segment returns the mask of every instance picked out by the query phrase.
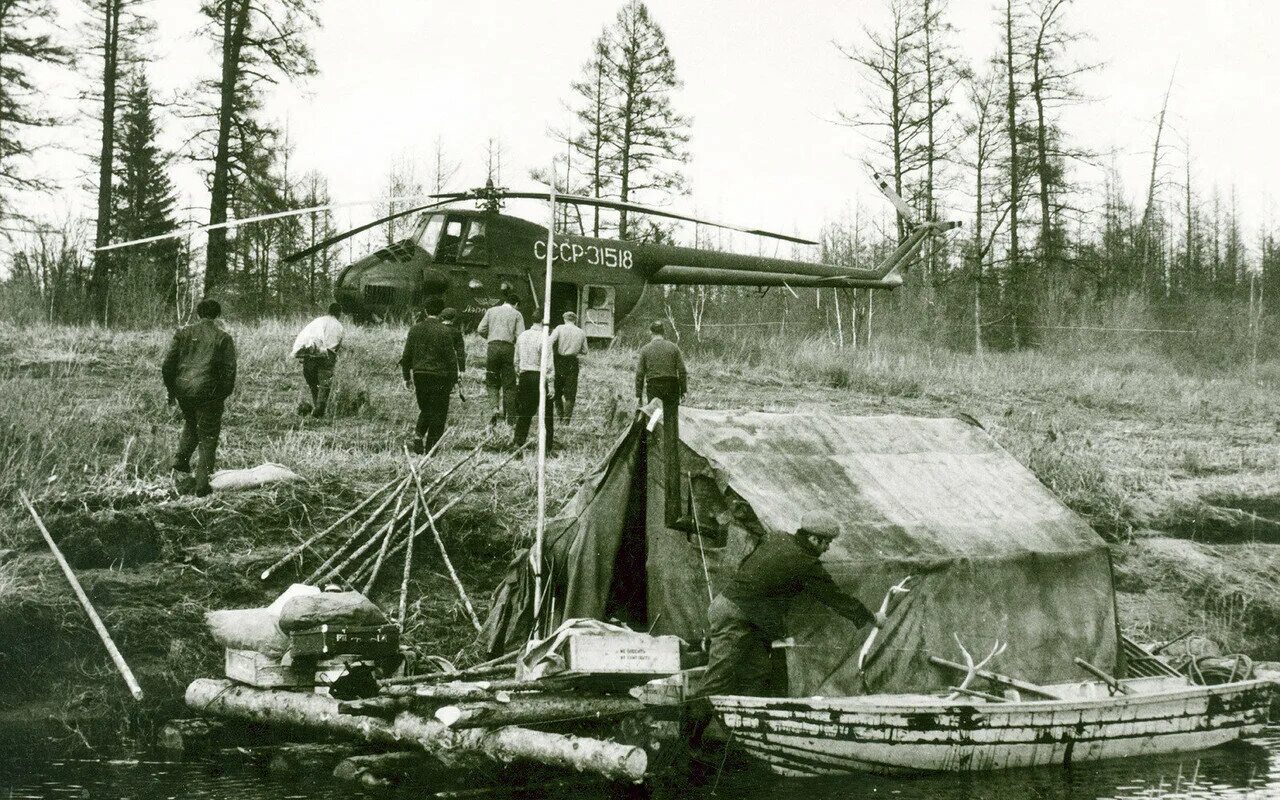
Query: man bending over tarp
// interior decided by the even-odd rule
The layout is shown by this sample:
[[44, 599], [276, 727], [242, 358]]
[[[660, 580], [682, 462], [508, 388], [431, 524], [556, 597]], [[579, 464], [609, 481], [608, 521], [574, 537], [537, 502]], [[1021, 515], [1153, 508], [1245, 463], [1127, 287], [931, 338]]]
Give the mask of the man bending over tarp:
[[769, 674], [770, 641], [784, 637], [783, 619], [786, 603], [806, 589], [818, 600], [860, 628], [874, 620], [878, 628], [885, 622], [883, 614], [870, 611], [856, 599], [842, 592], [820, 562], [820, 558], [839, 534], [839, 523], [824, 512], [805, 512], [795, 536], [768, 534], [742, 563], [726, 589], [712, 601], [709, 611], [710, 633], [710, 653], [702, 690], [704, 696], [733, 694], [760, 695]]

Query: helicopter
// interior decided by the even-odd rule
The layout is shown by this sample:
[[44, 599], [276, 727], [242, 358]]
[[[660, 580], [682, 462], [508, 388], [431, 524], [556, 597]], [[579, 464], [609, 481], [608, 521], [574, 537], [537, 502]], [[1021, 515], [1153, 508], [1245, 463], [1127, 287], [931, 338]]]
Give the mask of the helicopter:
[[[357, 320], [383, 319], [410, 314], [426, 297], [436, 295], [459, 312], [464, 326], [473, 328], [486, 310], [513, 292], [526, 308], [540, 307], [548, 253], [548, 231], [544, 226], [501, 212], [503, 200], [536, 200], [628, 211], [713, 226], [800, 244], [819, 244], [804, 238], [715, 222], [633, 203], [598, 198], [538, 192], [517, 192], [493, 186], [491, 180], [484, 188], [428, 196], [436, 202], [396, 212], [330, 238], [284, 258], [286, 262], [298, 260], [392, 219], [422, 213], [409, 236], [345, 266], [335, 282], [335, 300]], [[663, 244], [596, 238], [557, 232], [551, 244], [552, 276], [549, 317], [557, 322], [565, 311], [575, 312], [589, 338], [612, 339], [618, 323], [635, 307], [649, 284], [893, 289], [904, 282], [900, 270], [928, 236], [958, 227], [958, 222], [915, 221], [912, 211], [878, 174], [876, 184], [904, 217], [909, 235], [873, 269], [850, 269], [815, 263]], [[469, 200], [477, 201], [476, 210], [450, 207]]]
[[[334, 286], [335, 301], [358, 322], [410, 317], [426, 298], [435, 296], [459, 312], [462, 326], [473, 329], [486, 309], [513, 295], [527, 308], [540, 308], [547, 264], [551, 262], [550, 319], [559, 320], [565, 311], [575, 312], [588, 338], [613, 339], [618, 324], [633, 310], [650, 284], [750, 286], [754, 287], [895, 289], [903, 283], [902, 270], [927, 237], [959, 227], [958, 221], [915, 220], [913, 211], [880, 174], [872, 173], [878, 187], [903, 219], [907, 236], [873, 268], [864, 269], [674, 245], [589, 237], [558, 232], [549, 240], [547, 227], [501, 212], [505, 200], [534, 200], [631, 212], [711, 226], [806, 245], [819, 243], [805, 238], [716, 222], [625, 201], [537, 191], [511, 191], [489, 183], [479, 189], [396, 199], [433, 201], [406, 208], [333, 236], [283, 258], [284, 263], [298, 261], [367, 230], [399, 218], [421, 213], [409, 236], [358, 259], [341, 270]], [[256, 216], [97, 248], [110, 250], [204, 231], [329, 210], [338, 204]], [[454, 207], [466, 201], [476, 201], [474, 210]]]

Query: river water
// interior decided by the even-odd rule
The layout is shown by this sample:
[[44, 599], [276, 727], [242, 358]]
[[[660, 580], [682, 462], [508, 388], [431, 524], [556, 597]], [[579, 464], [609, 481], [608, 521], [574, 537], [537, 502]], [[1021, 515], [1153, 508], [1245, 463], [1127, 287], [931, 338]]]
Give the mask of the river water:
[[[1161, 758], [1129, 759], [1079, 765], [1070, 770], [1050, 768], [982, 774], [894, 779], [869, 776], [848, 776], [835, 779], [785, 779], [737, 770], [711, 771], [704, 784], [663, 791], [659, 795], [694, 799], [739, 798], [746, 800], [861, 800], [865, 798], [908, 800], [1143, 800], [1153, 798], [1187, 800], [1280, 800], [1280, 726], [1272, 726], [1262, 737], [1202, 752]], [[395, 798], [432, 798], [436, 787], [369, 789], [335, 781], [325, 770], [308, 775], [279, 775], [240, 759], [170, 760], [145, 755], [115, 758], [62, 758], [20, 751], [11, 746], [0, 751], [0, 800], [71, 798], [75, 800], [177, 800], [183, 798], [242, 800], [332, 800], [362, 797]], [[546, 797], [552, 800], [591, 800], [610, 796], [596, 789], [562, 786], [514, 794], [498, 792], [493, 797]], [[441, 797], [478, 796], [473, 792], [455, 792]]]

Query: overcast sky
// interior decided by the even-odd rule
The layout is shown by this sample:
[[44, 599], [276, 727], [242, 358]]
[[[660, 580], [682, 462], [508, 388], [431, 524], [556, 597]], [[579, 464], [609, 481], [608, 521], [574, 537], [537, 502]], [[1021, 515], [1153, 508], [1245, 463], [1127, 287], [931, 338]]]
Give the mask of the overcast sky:
[[[460, 168], [453, 187], [466, 188], [483, 182], [485, 142], [495, 136], [504, 146], [504, 184], [528, 188], [528, 169], [548, 163], [554, 149], [545, 131], [569, 121], [563, 105], [595, 38], [614, 17], [619, 4], [602, 0], [323, 0], [319, 8], [324, 27], [312, 36], [321, 75], [299, 90], [283, 89], [267, 106], [286, 125], [296, 148], [292, 168], [318, 170], [329, 178], [335, 201], [377, 196], [395, 157], [429, 161], [437, 135]], [[688, 174], [692, 194], [675, 205], [739, 224], [816, 234], [822, 221], [838, 216], [859, 197], [870, 208], [882, 208], [860, 164], [869, 149], [859, 133], [833, 123], [840, 109], [853, 110], [859, 98], [854, 68], [832, 44], [859, 41], [860, 25], [878, 25], [884, 16], [882, 0], [649, 0], [652, 15], [664, 29], [684, 86], [676, 98], [677, 109], [693, 118]], [[1075, 0], [1068, 18], [1095, 38], [1082, 48], [1081, 58], [1106, 64], [1083, 82], [1093, 101], [1070, 112], [1067, 132], [1082, 145], [1101, 151], [1113, 149], [1132, 198], [1144, 194], [1156, 113], [1171, 73], [1178, 65], [1171, 104], [1172, 143], [1191, 142], [1196, 182], [1235, 188], [1246, 219], [1275, 218], [1274, 183], [1280, 176], [1280, 101], [1276, 100], [1280, 65], [1272, 46], [1280, 21], [1275, 0]], [[152, 80], [165, 89], [181, 90], [214, 68], [207, 44], [197, 38], [194, 0], [154, 0], [149, 6], [161, 25]], [[963, 54], [977, 62], [990, 55], [998, 42], [992, 0], [952, 0], [950, 13]], [[181, 183], [195, 205], [208, 204], [198, 182], [187, 176]], [[1098, 182], [1098, 172], [1081, 166], [1080, 178]], [[1170, 161], [1180, 176], [1182, 157]]]

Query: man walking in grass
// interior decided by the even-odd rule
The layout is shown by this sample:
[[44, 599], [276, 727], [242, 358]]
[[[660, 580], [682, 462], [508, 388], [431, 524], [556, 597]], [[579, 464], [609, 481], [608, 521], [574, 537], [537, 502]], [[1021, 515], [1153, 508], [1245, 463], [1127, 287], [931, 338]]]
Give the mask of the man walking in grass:
[[327, 313], [313, 320], [298, 334], [293, 345], [292, 356], [302, 361], [303, 376], [311, 395], [311, 403], [303, 402], [298, 409], [298, 413], [303, 416], [310, 415], [316, 418], [323, 418], [329, 401], [338, 352], [343, 341], [344, 330], [338, 318], [342, 310], [338, 303], [331, 303]]
[[573, 312], [565, 312], [563, 316], [563, 323], [556, 328], [554, 352], [555, 388], [554, 398], [556, 410], [564, 422], [571, 421], [576, 401], [579, 371], [579, 358], [587, 353], [588, 349], [586, 333], [576, 325], [577, 315]]
[[494, 426], [501, 414], [509, 424], [514, 425], [516, 413], [516, 375], [513, 366], [516, 340], [525, 330], [524, 318], [516, 307], [518, 299], [513, 290], [507, 289], [504, 293], [504, 303], [487, 309], [477, 328], [477, 333], [487, 339], [486, 366], [486, 389], [492, 409], [489, 425]]
[[[519, 336], [516, 349], [516, 367], [519, 373], [517, 401], [518, 407], [513, 439], [513, 445], [517, 448], [524, 447], [533, 418], [537, 416], [540, 402], [539, 390], [543, 348], [546, 337], [544, 326], [540, 320], [535, 320], [530, 328]], [[544, 422], [547, 454], [551, 455], [554, 439], [554, 409], [551, 395], [555, 377], [555, 363], [548, 353], [546, 384], [547, 399]], [[557, 335], [553, 332], [548, 346], [553, 353], [557, 342]]]
[[443, 434], [447, 424], [451, 394], [458, 377], [460, 365], [465, 363], [460, 338], [455, 337], [456, 331], [438, 318], [443, 302], [433, 297], [426, 304], [426, 316], [410, 329], [400, 363], [405, 386], [414, 391], [419, 409], [412, 449], [417, 454], [429, 452]]
[[235, 346], [231, 336], [220, 327], [217, 320], [221, 312], [220, 303], [211, 299], [204, 299], [196, 307], [198, 322], [177, 330], [162, 365], [162, 375], [170, 404], [177, 403], [184, 417], [184, 425], [172, 466], [176, 472], [188, 473], [192, 471], [191, 458], [198, 450], [194, 479], [194, 493], [202, 497], [211, 493], [209, 478], [213, 471], [226, 398], [234, 391], [237, 367]]

